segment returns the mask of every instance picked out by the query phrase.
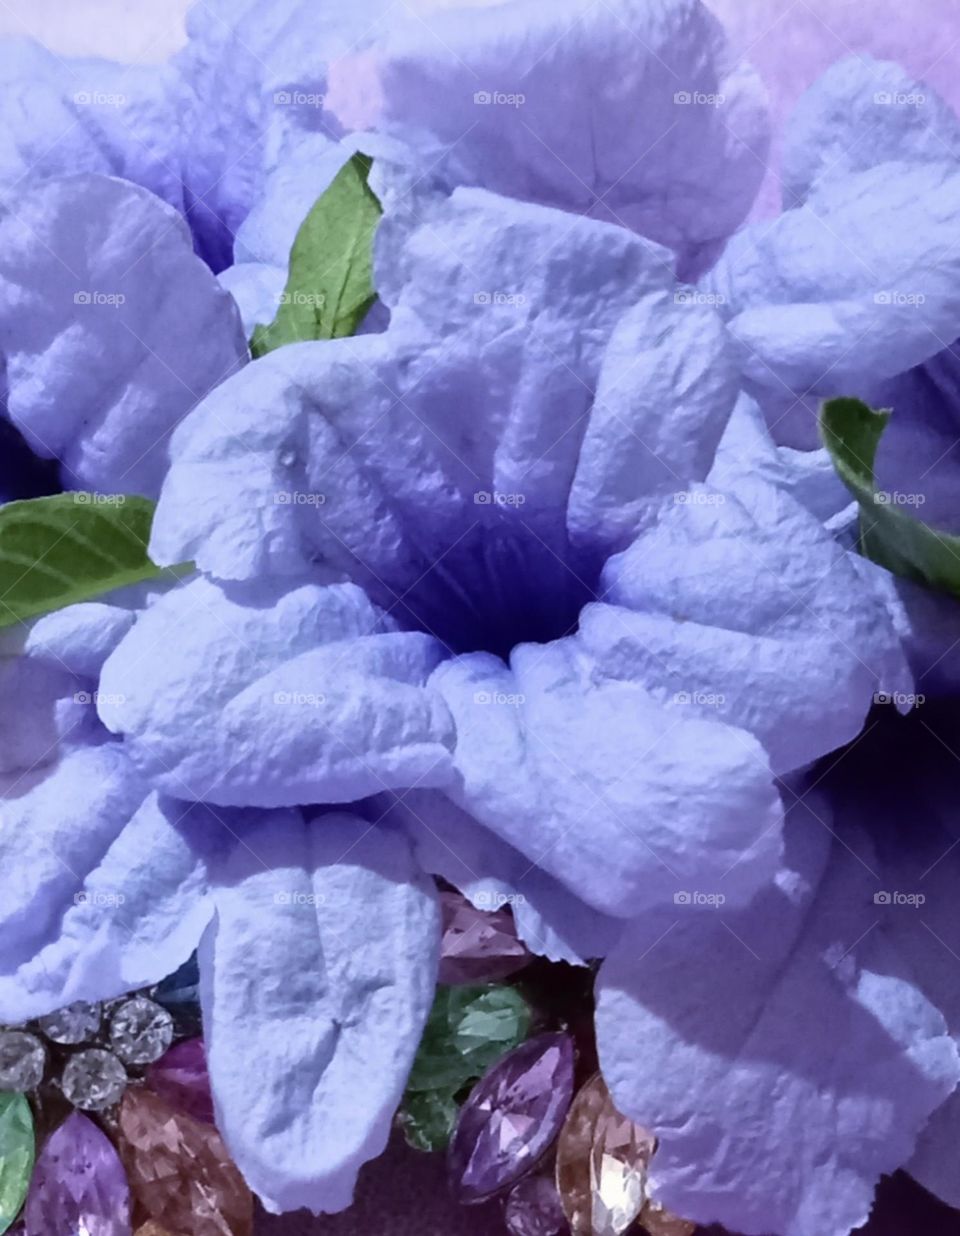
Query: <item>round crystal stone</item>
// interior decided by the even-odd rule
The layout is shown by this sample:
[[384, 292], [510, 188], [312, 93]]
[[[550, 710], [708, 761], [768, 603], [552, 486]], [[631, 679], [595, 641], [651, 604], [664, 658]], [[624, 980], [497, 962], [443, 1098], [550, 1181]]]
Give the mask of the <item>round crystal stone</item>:
[[81, 1110], [99, 1111], [116, 1104], [124, 1093], [128, 1079], [123, 1064], [112, 1052], [97, 1047], [79, 1052], [69, 1060], [64, 1069], [61, 1083], [64, 1095], [73, 1106]]
[[126, 1001], [117, 1008], [112, 1017], [110, 1027], [110, 1042], [113, 1050], [126, 1064], [139, 1065], [153, 1063], [165, 1053], [173, 1040], [174, 1030], [173, 1018], [166, 1009], [146, 997], [139, 996]]
[[43, 1079], [46, 1066], [46, 1050], [42, 1042], [36, 1035], [22, 1030], [0, 1030], [0, 1091], [11, 1092], [27, 1092], [37, 1087]]
[[98, 1003], [89, 1003], [80, 1001], [69, 1005], [64, 1008], [39, 1019], [37, 1025], [50, 1041], [63, 1045], [76, 1045], [95, 1038], [99, 1032], [102, 1020], [102, 1006]]

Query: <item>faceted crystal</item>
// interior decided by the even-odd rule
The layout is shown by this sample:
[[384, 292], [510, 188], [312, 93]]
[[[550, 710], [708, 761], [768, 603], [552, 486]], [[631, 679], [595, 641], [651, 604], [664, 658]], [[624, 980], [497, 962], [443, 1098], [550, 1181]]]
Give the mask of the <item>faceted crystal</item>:
[[29, 1104], [22, 1094], [2, 1093], [0, 1097], [0, 1233], [6, 1232], [18, 1215], [26, 1195], [34, 1165], [35, 1145], [34, 1124]]
[[478, 1202], [508, 1187], [533, 1168], [556, 1138], [568, 1110], [573, 1092], [574, 1052], [572, 1037], [564, 1033], [549, 1033], [529, 1039], [492, 1067], [474, 1088], [462, 1107], [448, 1151], [448, 1171], [455, 1191], [463, 1202]]
[[102, 1006], [98, 1003], [89, 1003], [80, 1001], [39, 1019], [37, 1023], [44, 1035], [53, 1042], [65, 1045], [75, 1045], [94, 1039], [99, 1032], [102, 1019]]
[[555, 1183], [551, 1177], [542, 1175], [531, 1175], [514, 1186], [507, 1198], [504, 1210], [504, 1222], [510, 1236], [568, 1236], [569, 1230]]
[[151, 1063], [159, 1059], [171, 1044], [174, 1032], [173, 1019], [169, 1011], [153, 1001], [142, 996], [137, 996], [121, 1004], [112, 1015], [110, 1026], [110, 1044], [117, 1056], [127, 1064], [142, 1065]]
[[61, 1084], [64, 1095], [73, 1106], [82, 1110], [100, 1111], [117, 1103], [123, 1095], [128, 1079], [124, 1066], [114, 1054], [104, 1049], [93, 1048], [79, 1052], [68, 1061], [63, 1071]]
[[25, 1031], [13, 1029], [0, 1032], [0, 1091], [28, 1092], [38, 1086], [43, 1078], [46, 1066], [46, 1050], [41, 1040], [35, 1035]]
[[445, 891], [440, 894], [443, 917], [443, 930], [438, 982], [450, 985], [499, 981], [525, 966], [531, 958], [529, 952], [517, 937], [512, 914], [509, 909], [503, 908], [487, 912], [477, 909], [459, 893]]
[[697, 1230], [697, 1224], [677, 1217], [653, 1200], [649, 1200], [641, 1211], [640, 1220], [648, 1236], [692, 1236]]
[[398, 1114], [400, 1125], [405, 1139], [410, 1146], [421, 1151], [443, 1151], [447, 1146], [459, 1112], [459, 1105], [451, 1093], [445, 1090], [407, 1091]]
[[153, 1091], [168, 1101], [172, 1106], [205, 1123], [214, 1124], [214, 1112], [204, 1048], [202, 1039], [196, 1038], [181, 1041], [170, 1048], [159, 1061], [149, 1067], [146, 1081]]
[[130, 1236], [130, 1193], [122, 1165], [110, 1141], [87, 1117], [74, 1113], [51, 1135], [38, 1159], [25, 1210], [26, 1236], [122, 1236]]
[[180, 1236], [250, 1236], [252, 1229], [253, 1198], [214, 1127], [193, 1120], [147, 1089], [128, 1089], [120, 1109], [121, 1152], [136, 1200], [147, 1217]]
[[500, 987], [459, 987], [438, 989], [410, 1075], [407, 1088], [412, 1091], [445, 1089], [453, 1093], [483, 1074], [489, 1066], [525, 1039], [532, 1017], [529, 1005], [514, 988]]
[[647, 1169], [655, 1144], [653, 1136], [623, 1116], [616, 1110], [602, 1077], [598, 1074], [585, 1084], [574, 1099], [558, 1142], [556, 1176], [562, 1202], [574, 1236], [621, 1236], [640, 1214], [644, 1204]]
[[174, 1236], [174, 1235], [151, 1219], [148, 1222], [137, 1228], [134, 1236]]

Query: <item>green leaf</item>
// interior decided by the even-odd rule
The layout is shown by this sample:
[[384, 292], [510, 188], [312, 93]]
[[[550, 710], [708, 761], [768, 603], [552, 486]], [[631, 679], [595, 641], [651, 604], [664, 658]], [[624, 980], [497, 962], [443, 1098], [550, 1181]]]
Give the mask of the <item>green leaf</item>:
[[103, 594], [122, 586], [168, 574], [149, 560], [147, 549], [155, 504], [139, 496], [106, 496], [72, 491], [50, 497], [11, 502], [0, 507], [0, 628]]
[[343, 168], [314, 205], [299, 230], [291, 251], [288, 277], [281, 305], [272, 324], [256, 326], [250, 344], [255, 359], [285, 344], [309, 340], [326, 340], [353, 335], [376, 298], [372, 274], [372, 240], [382, 213], [380, 204], [367, 184], [372, 158], [357, 152]]
[[821, 433], [838, 475], [860, 504], [860, 546], [862, 554], [894, 573], [960, 596], [960, 537], [938, 531], [904, 510], [893, 495], [877, 489], [874, 476], [876, 451], [891, 414], [887, 411], [875, 411], [861, 401], [853, 398], [838, 398], [826, 402], [821, 411]]

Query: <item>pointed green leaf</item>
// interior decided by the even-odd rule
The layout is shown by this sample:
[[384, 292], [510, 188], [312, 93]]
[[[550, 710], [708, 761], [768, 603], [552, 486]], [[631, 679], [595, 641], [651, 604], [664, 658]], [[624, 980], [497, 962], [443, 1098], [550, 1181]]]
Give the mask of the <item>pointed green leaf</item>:
[[342, 169], [316, 203], [299, 229], [291, 251], [288, 278], [280, 307], [271, 325], [255, 327], [250, 346], [255, 358], [292, 342], [340, 338], [353, 335], [376, 298], [372, 272], [373, 237], [381, 215], [381, 206], [367, 183], [372, 159], [357, 152]]
[[0, 506], [0, 628], [100, 595], [116, 588], [168, 574], [152, 563], [146, 553], [155, 504], [139, 496], [111, 496], [73, 492], [47, 497], [13, 502]]
[[24, 1202], [33, 1170], [35, 1155], [35, 1137], [33, 1117], [28, 1101], [22, 1094], [3, 1092], [0, 1096], [0, 1234], [6, 1232], [15, 1220]]
[[960, 596], [960, 537], [938, 531], [904, 510], [888, 493], [877, 489], [874, 476], [876, 451], [891, 414], [887, 411], [875, 411], [861, 401], [853, 398], [838, 398], [825, 402], [821, 412], [821, 434], [838, 474], [860, 505], [860, 541], [863, 554], [898, 575], [910, 578]]

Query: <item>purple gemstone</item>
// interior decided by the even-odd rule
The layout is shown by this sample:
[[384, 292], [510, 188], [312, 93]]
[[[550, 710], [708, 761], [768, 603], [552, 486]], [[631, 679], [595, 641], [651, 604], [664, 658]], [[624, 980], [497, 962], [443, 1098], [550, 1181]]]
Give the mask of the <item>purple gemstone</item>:
[[569, 1229], [556, 1185], [552, 1177], [532, 1174], [514, 1186], [507, 1198], [504, 1211], [505, 1225], [511, 1236], [569, 1236]]
[[51, 1135], [37, 1161], [24, 1212], [25, 1236], [57, 1236], [82, 1233], [86, 1236], [131, 1236], [130, 1193], [124, 1169], [110, 1141], [90, 1119], [75, 1112]]
[[203, 1041], [200, 1037], [182, 1041], [169, 1048], [162, 1058], [148, 1069], [146, 1079], [151, 1089], [179, 1110], [204, 1123], [215, 1124], [214, 1111]]
[[531, 1038], [494, 1065], [476, 1085], [461, 1109], [448, 1151], [448, 1171], [455, 1191], [462, 1203], [480, 1202], [511, 1185], [533, 1168], [559, 1133], [572, 1098], [574, 1077], [574, 1051], [572, 1038], [567, 1033], [549, 1033]]
[[488, 911], [478, 910], [458, 892], [443, 891], [440, 896], [443, 918], [443, 930], [438, 980], [441, 984], [454, 985], [498, 981], [523, 968], [530, 960], [529, 952], [517, 936], [511, 911], [504, 907]]

